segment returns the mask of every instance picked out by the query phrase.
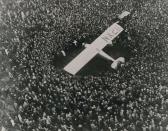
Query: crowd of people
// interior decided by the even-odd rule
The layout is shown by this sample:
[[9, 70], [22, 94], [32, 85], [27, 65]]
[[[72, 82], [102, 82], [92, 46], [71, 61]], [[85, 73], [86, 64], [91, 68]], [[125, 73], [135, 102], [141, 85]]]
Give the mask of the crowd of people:
[[[15, 111], [8, 113], [4, 121], [0, 121], [0, 124], [7, 128], [14, 128], [29, 131], [87, 131], [168, 131], [168, 74], [167, 57], [168, 53], [167, 46], [167, 27], [166, 23], [168, 19], [158, 13], [158, 1], [146, 0], [148, 1], [141, 0], [136, 2], [132, 0], [128, 1], [96, 0], [92, 1], [86, 0], [81, 1], [73, 0], [58, 1], [40, 0], [20, 0], [8, 2], [0, 0], [1, 8], [1, 12], [0, 53], [5, 56], [7, 62], [2, 62], [1, 67], [1, 71], [7, 72], [10, 77], [11, 85], [6, 89], [1, 90], [1, 95], [9, 97], [14, 101], [14, 107]], [[127, 41], [125, 42], [123, 37], [119, 37], [116, 46], [123, 42], [126, 49], [130, 49], [132, 53], [125, 66], [116, 71], [99, 72], [95, 75], [79, 76], [72, 76], [56, 66], [53, 61], [56, 55], [66, 59], [66, 53], [71, 53], [74, 49], [80, 47], [83, 42], [89, 43], [97, 37], [111, 24], [114, 17], [123, 10], [130, 10], [135, 9], [133, 17], [125, 26], [125, 32], [127, 32]]]

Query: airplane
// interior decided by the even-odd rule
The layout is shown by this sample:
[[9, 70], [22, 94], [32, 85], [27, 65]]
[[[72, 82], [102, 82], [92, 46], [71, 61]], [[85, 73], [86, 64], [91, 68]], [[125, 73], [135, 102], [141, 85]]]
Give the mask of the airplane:
[[[125, 59], [124, 57], [120, 57], [116, 59], [113, 58], [106, 53], [102, 50], [105, 46], [110, 45], [112, 45], [112, 40], [116, 38], [124, 29], [118, 24], [120, 22], [118, 21], [117, 21], [108, 28], [95, 40], [90, 44], [85, 44], [85, 49], [78, 55], [69, 63], [64, 67], [64, 70], [73, 75], [77, 75], [75, 74], [80, 71], [86, 64], [98, 54], [108, 60], [112, 62], [111, 67], [113, 69], [117, 70], [117, 69], [119, 65], [122, 66], [125, 64]], [[119, 19], [123, 19], [123, 18], [128, 16], [129, 14], [130, 16], [130, 12], [126, 11], [125, 11], [120, 15], [118, 17]]]

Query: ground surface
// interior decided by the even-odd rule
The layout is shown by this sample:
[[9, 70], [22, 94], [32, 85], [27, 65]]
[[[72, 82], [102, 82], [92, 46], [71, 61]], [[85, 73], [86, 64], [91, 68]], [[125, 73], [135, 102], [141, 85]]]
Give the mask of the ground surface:
[[[107, 0], [84, 0], [80, 1], [74, 0], [53, 1], [41, 0], [30, 1], [24, 0], [0, 0], [0, 82], [0, 125], [10, 130], [71, 130], [72, 127], [75, 130], [132, 130], [142, 130], [142, 128], [155, 128], [159, 129], [168, 127], [168, 45], [168, 4], [167, 0]], [[82, 48], [77, 49], [72, 43], [76, 39], [79, 47], [82, 42], [91, 42], [105, 30], [110, 25], [115, 16], [124, 10], [135, 11], [132, 19], [125, 25], [128, 32], [129, 42], [125, 43], [127, 49], [131, 49], [133, 54], [124, 68], [114, 72], [108, 69], [110, 64], [98, 57], [80, 73], [85, 74], [74, 78], [62, 71], [61, 66], [65, 64], [77, 54]], [[72, 55], [68, 58], [61, 57], [61, 49]], [[75, 52], [72, 51], [70, 47], [74, 48]], [[125, 40], [121, 38], [120, 41]]]

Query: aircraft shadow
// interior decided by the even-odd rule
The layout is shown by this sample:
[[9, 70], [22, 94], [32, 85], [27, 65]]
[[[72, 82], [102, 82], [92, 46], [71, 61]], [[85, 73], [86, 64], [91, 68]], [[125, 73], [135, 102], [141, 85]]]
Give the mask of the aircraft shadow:
[[[98, 55], [95, 57], [80, 70], [77, 74], [78, 75], [84, 76], [89, 75], [97, 75], [101, 73], [103, 73], [109, 71], [116, 72], [111, 67], [112, 62], [107, 60], [103, 58], [99, 55]], [[55, 55], [55, 57], [53, 61], [53, 65], [57, 68], [63, 69], [63, 67], [67, 64], [81, 52], [81, 51], [85, 48], [81, 46], [75, 47], [77, 46], [71, 46], [66, 53], [68, 55], [64, 57], [63, 55]], [[122, 56], [126, 57], [126, 61], [128, 61], [129, 57], [129, 53], [127, 49], [121, 47], [115, 46], [107, 46], [102, 50], [104, 51], [111, 56], [116, 59], [117, 58], [121, 56]]]

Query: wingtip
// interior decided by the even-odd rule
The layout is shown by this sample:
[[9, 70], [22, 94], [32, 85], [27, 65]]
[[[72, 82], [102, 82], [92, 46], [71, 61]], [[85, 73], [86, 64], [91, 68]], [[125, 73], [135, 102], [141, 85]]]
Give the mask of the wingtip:
[[66, 67], [64, 67], [63, 70], [67, 72], [69, 74], [73, 75], [73, 76], [77, 73], [75, 73], [71, 71]]

